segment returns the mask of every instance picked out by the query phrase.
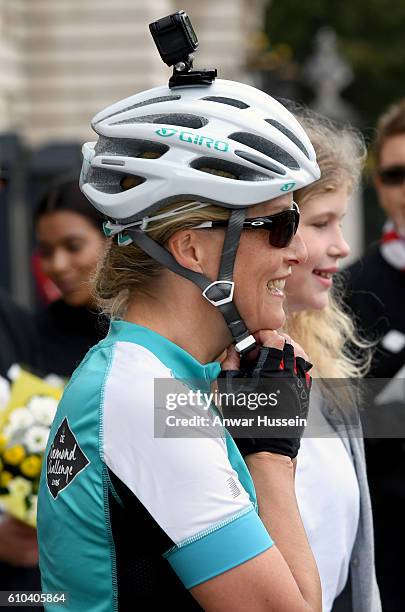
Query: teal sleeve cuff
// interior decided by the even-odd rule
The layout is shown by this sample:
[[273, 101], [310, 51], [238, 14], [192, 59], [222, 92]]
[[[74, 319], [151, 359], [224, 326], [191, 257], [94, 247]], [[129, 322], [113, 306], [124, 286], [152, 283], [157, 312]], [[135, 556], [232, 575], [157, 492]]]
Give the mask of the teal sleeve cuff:
[[183, 583], [185, 587], [189, 589], [226, 571], [258, 555], [272, 546], [273, 542], [257, 513], [253, 509], [219, 527], [192, 539], [169, 550], [164, 556]]

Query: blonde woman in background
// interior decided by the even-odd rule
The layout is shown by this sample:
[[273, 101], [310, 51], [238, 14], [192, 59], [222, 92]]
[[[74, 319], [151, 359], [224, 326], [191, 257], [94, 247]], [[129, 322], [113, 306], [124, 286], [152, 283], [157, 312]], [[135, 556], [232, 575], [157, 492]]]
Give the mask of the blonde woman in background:
[[[381, 607], [374, 566], [374, 549], [372, 519], [361, 429], [354, 435], [350, 435], [347, 412], [333, 393], [341, 384], [325, 380], [314, 387], [310, 405], [309, 420], [325, 437], [303, 438], [296, 476], [296, 493], [301, 514], [310, 544], [317, 562], [321, 580], [324, 612], [328, 612], [333, 608], [335, 599], [345, 590], [333, 610], [349, 610], [351, 589], [351, 608], [356, 612], [377, 612]], [[333, 277], [338, 272], [340, 261], [349, 254], [350, 249], [343, 236], [341, 226], [347, 207], [349, 197], [359, 179], [365, 155], [365, 148], [361, 135], [352, 129], [338, 129], [331, 123], [316, 116], [305, 115], [300, 117], [314, 145], [321, 170], [321, 180], [295, 193], [301, 212], [300, 230], [308, 250], [308, 260], [296, 267], [287, 283], [288, 318], [286, 331], [303, 346], [314, 366], [315, 376], [321, 379], [344, 379], [362, 377], [367, 371], [370, 352], [356, 335], [352, 321], [341, 307]], [[345, 349], [348, 339], [354, 346], [362, 348], [363, 362], [356, 361]]]

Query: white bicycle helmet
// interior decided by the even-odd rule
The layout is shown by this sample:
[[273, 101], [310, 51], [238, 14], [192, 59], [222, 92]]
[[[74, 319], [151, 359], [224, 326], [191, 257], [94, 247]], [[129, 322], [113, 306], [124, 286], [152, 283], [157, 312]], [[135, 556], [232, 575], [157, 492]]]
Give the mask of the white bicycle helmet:
[[[170, 88], [165, 86], [152, 89], [127, 98], [110, 106], [95, 116], [91, 125], [99, 136], [98, 143], [86, 143], [83, 148], [84, 162], [81, 177], [81, 190], [96, 208], [109, 218], [124, 222], [135, 221], [158, 210], [172, 201], [189, 199], [212, 203], [232, 209], [249, 207], [305, 186], [319, 178], [320, 174], [314, 150], [305, 132], [293, 115], [278, 102], [266, 94], [250, 86], [235, 82], [217, 79], [212, 85]], [[130, 189], [122, 189], [122, 178], [132, 175], [138, 184]], [[209, 173], [209, 170], [222, 170], [237, 178], [229, 178]]]
[[[92, 126], [99, 137], [97, 143], [86, 143], [83, 147], [83, 165], [80, 180], [81, 189], [93, 206], [108, 218], [107, 229], [111, 235], [118, 234], [118, 242], [125, 245], [132, 241], [164, 266], [199, 285], [205, 299], [221, 310], [238, 350], [241, 354], [255, 347], [255, 340], [246, 327], [233, 302], [233, 267], [247, 208], [301, 188], [317, 180], [321, 176], [313, 147], [305, 132], [293, 115], [278, 102], [266, 94], [250, 86], [235, 82], [217, 79], [213, 84], [172, 87], [158, 87], [127, 98], [108, 107], [93, 118]], [[218, 281], [212, 282], [204, 276], [180, 266], [168, 251], [147, 235], [147, 224], [153, 220], [185, 211], [183, 206], [174, 212], [158, 213], [164, 206], [176, 202], [192, 201], [195, 208], [213, 204], [232, 209], [225, 239]]]

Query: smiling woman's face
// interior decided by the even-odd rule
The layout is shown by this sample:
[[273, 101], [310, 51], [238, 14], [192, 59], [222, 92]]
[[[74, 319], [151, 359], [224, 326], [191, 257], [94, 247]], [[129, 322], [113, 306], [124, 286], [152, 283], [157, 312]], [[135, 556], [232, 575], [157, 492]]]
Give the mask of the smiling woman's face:
[[[292, 267], [306, 260], [306, 249], [298, 231], [289, 246], [285, 248], [277, 248], [269, 245], [269, 233], [265, 230], [246, 230], [242, 232], [234, 269], [235, 292], [234, 299], [239, 312], [251, 332], [267, 329], [278, 329], [284, 324], [285, 316], [283, 305], [285, 296], [284, 287], [286, 278], [290, 275]], [[268, 203], [255, 206], [248, 210], [247, 218], [270, 215], [291, 208], [292, 202], [292, 195], [287, 195], [273, 200]]]
[[294, 268], [292, 275], [287, 282], [286, 288], [289, 311], [307, 310], [319, 310], [325, 308], [328, 303], [328, 293], [332, 285], [332, 277], [338, 270], [340, 260], [349, 254], [350, 248], [344, 239], [341, 226], [343, 218], [346, 212], [349, 194], [348, 184], [344, 183], [339, 189], [309, 198], [301, 207], [300, 231], [308, 252], [308, 259], [304, 264]]
[[103, 252], [105, 245], [105, 240], [102, 234], [85, 216], [69, 210], [62, 210], [55, 212], [47, 213], [39, 217], [36, 228], [40, 260], [43, 271], [56, 285], [59, 289], [65, 302], [72, 306], [85, 306], [91, 303], [90, 277], [95, 270], [97, 263]]
[[[234, 301], [240, 315], [251, 333], [261, 330], [275, 330], [283, 326], [285, 319], [283, 304], [285, 297], [284, 287], [286, 278], [291, 274], [292, 267], [305, 261], [307, 255], [305, 245], [298, 231], [287, 248], [277, 248], [269, 244], [269, 231], [262, 229], [243, 229], [236, 255], [233, 278], [235, 284]], [[221, 229], [209, 229], [198, 235], [200, 248], [202, 271], [207, 277], [213, 280], [218, 279], [220, 263], [225, 231]], [[292, 208], [292, 195], [285, 195], [265, 203], [248, 208], [246, 218], [252, 218], [272, 215]]]

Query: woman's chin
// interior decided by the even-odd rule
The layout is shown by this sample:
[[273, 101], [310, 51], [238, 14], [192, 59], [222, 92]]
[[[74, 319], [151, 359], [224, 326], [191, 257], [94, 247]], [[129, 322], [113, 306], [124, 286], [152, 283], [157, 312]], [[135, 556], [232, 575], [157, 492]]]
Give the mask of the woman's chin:
[[323, 293], [318, 295], [314, 295], [305, 302], [305, 300], [302, 306], [299, 310], [312, 310], [319, 311], [324, 309], [328, 304], [328, 293]]
[[249, 330], [253, 333], [263, 330], [276, 330], [281, 329], [284, 325], [286, 320], [286, 316], [284, 310], [279, 314], [271, 313], [271, 316], [263, 317], [256, 321], [254, 326], [250, 327], [248, 326]]

